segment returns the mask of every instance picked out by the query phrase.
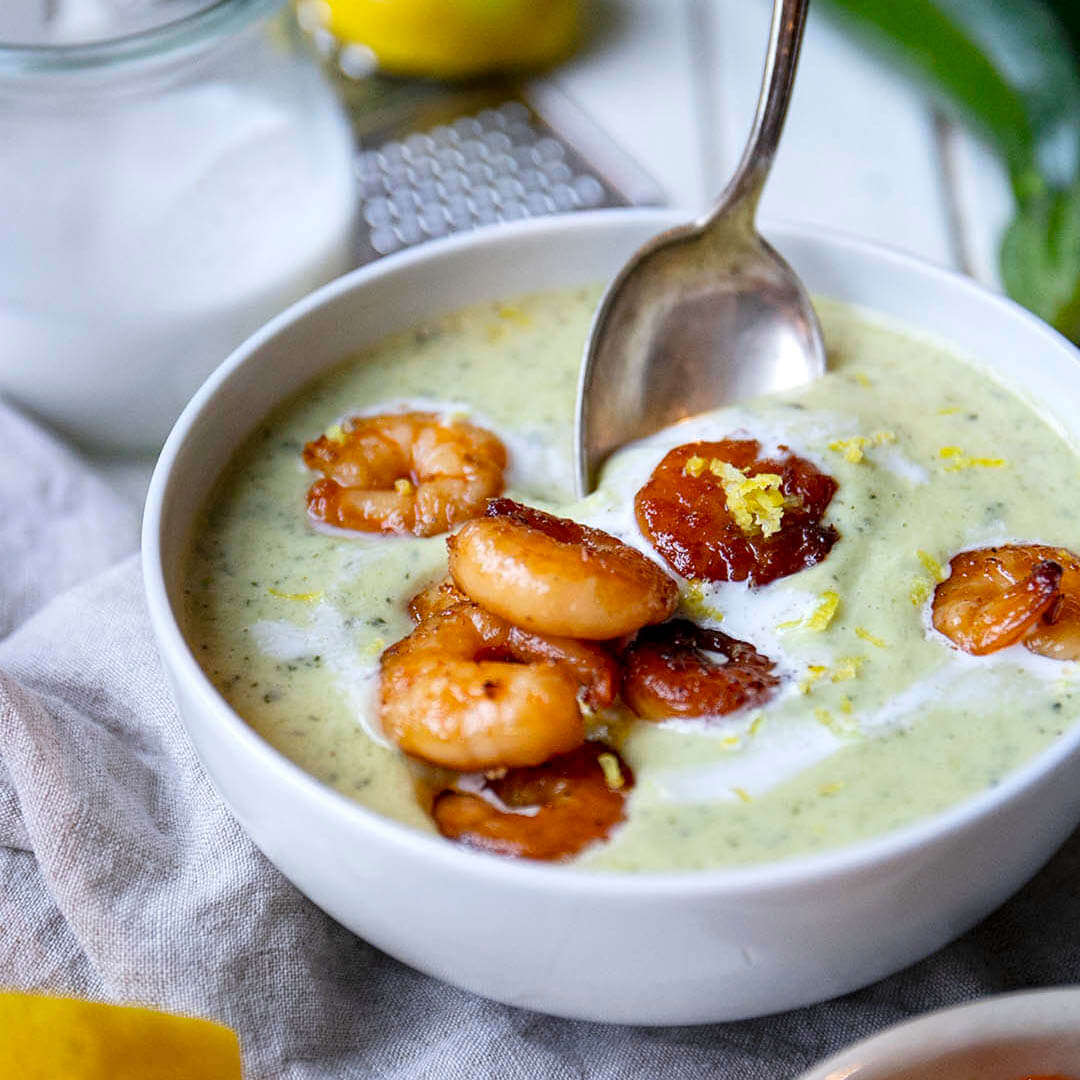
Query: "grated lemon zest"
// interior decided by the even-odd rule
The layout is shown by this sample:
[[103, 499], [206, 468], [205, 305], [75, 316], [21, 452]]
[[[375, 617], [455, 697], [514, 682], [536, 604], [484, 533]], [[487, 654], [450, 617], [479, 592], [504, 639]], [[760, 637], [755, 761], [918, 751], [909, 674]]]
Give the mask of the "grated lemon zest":
[[394, 489], [397, 494], [402, 495], [409, 495], [413, 493], [415, 489], [411, 481], [405, 478], [399, 478], [394, 483]]
[[830, 675], [831, 681], [835, 683], [845, 681], [849, 681], [856, 678], [865, 659], [861, 657], [855, 657], [843, 660], [833, 669]]
[[1006, 459], [981, 457], [968, 457], [957, 460], [945, 468], [945, 472], [955, 472], [973, 468], [999, 468], [1006, 467], [1008, 463]]
[[850, 697], [844, 697], [841, 702], [841, 711], [847, 715], [851, 715], [853, 711], [853, 706]]
[[696, 478], [700, 477], [704, 470], [707, 463], [704, 458], [694, 455], [687, 460], [684, 466], [684, 474]]
[[835, 781], [822, 785], [819, 789], [820, 796], [829, 796], [839, 793], [844, 787], [843, 781]]
[[822, 599], [819, 605], [806, 621], [807, 628], [813, 631], [820, 632], [826, 630], [835, 615], [840, 601], [839, 595], [834, 590], [827, 590], [822, 595]]
[[954, 472], [978, 467], [993, 468], [1005, 467], [1008, 463], [1006, 459], [985, 457], [971, 456], [966, 455], [960, 446], [942, 446], [939, 450], [939, 455], [942, 459], [950, 460], [951, 464], [945, 466], [945, 472]]
[[315, 603], [320, 601], [324, 598], [325, 594], [323, 590], [301, 593], [286, 593], [271, 587], [268, 590], [269, 594], [275, 597], [285, 599], [307, 603]]
[[374, 657], [380, 655], [384, 650], [386, 646], [385, 639], [378, 637], [369, 642], [362, 650], [362, 655]]
[[865, 458], [864, 449], [872, 444], [871, 440], [864, 436], [854, 436], [846, 439], [836, 439], [827, 444], [830, 450], [842, 453], [846, 461], [853, 464], [861, 463]]
[[732, 790], [742, 803], [748, 803], [752, 802], [752, 797], [741, 787], [734, 787]]
[[920, 577], [913, 580], [909, 593], [910, 599], [913, 606], [919, 606], [926, 602], [933, 590], [933, 583], [925, 578]]
[[847, 438], [834, 440], [827, 444], [830, 450], [843, 453], [845, 460], [850, 463], [857, 464], [863, 462], [865, 458], [865, 449], [874, 446], [878, 446], [897, 441], [895, 433], [890, 431], [879, 431], [870, 436], [864, 436], [858, 435]]
[[948, 407], [944, 407], [937, 410], [937, 415], [944, 416], [954, 415], [963, 411], [962, 406], [952, 406]]
[[856, 627], [855, 632], [858, 637], [874, 645], [879, 648], [886, 648], [887, 644], [884, 640], [874, 635], [864, 627]]
[[764, 721], [764, 713], [758, 713], [751, 721], [746, 732], [752, 736], [757, 734], [761, 727]]
[[342, 443], [346, 441], [346, 433], [340, 423], [334, 423], [325, 430], [324, 435], [329, 441], [336, 443]]
[[927, 601], [934, 590], [934, 585], [944, 580], [947, 576], [941, 563], [927, 552], [920, 549], [915, 552], [919, 560], [929, 575], [929, 580], [922, 577], [916, 577], [913, 581], [909, 591], [909, 596], [913, 606], [919, 606]]
[[708, 467], [710, 472], [719, 479], [725, 492], [726, 506], [740, 529], [746, 535], [760, 534], [766, 538], [779, 531], [784, 511], [789, 504], [781, 490], [783, 476], [773, 473], [761, 473], [750, 475], [721, 459], [710, 459]]
[[800, 692], [804, 694], [808, 694], [815, 683], [816, 683], [825, 675], [828, 670], [827, 666], [823, 665], [808, 665], [807, 672], [807, 676], [800, 682], [799, 687]]
[[705, 602], [705, 584], [695, 578], [686, 583], [682, 591], [680, 599], [681, 606], [688, 614], [701, 618], [707, 618], [718, 622], [723, 620], [723, 612]]
[[934, 580], [939, 582], [944, 580], [946, 576], [941, 563], [928, 553], [920, 549], [916, 553], [919, 560]]
[[815, 719], [823, 726], [834, 734], [843, 737], [850, 737], [856, 734], [856, 730], [850, 722], [846, 723], [833, 715], [829, 710], [822, 708], [814, 709]]
[[613, 753], [600, 753], [597, 760], [603, 772], [605, 781], [610, 790], [619, 790], [625, 785], [625, 780], [617, 759]]
[[854, 380], [862, 387], [869, 387], [873, 385], [870, 379], [862, 372], [854, 372], [853, 375]]
[[737, 748], [740, 744], [740, 740], [738, 736], [734, 735], [727, 735], [721, 741], [721, 745], [726, 748], [731, 749]]
[[821, 600], [813, 612], [805, 618], [785, 621], [777, 624], [776, 629], [780, 631], [784, 631], [804, 626], [808, 629], [817, 632], [822, 632], [829, 626], [840, 602], [840, 596], [833, 590], [826, 590], [822, 595]]

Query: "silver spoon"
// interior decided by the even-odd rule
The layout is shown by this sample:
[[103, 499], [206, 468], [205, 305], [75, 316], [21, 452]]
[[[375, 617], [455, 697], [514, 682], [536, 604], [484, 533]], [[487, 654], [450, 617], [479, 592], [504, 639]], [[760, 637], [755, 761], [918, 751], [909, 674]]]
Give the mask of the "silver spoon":
[[735, 174], [711, 211], [699, 221], [667, 231], [650, 241], [633, 256], [608, 289], [593, 320], [579, 386], [576, 423], [577, 490], [582, 496], [594, 487], [599, 466], [615, 449], [684, 418], [738, 399], [804, 384], [825, 372], [825, 353], [820, 327], [805, 290], [791, 268], [756, 231], [755, 212], [777, 148], [793, 84], [809, 0], [775, 0], [760, 99], [749, 140]]

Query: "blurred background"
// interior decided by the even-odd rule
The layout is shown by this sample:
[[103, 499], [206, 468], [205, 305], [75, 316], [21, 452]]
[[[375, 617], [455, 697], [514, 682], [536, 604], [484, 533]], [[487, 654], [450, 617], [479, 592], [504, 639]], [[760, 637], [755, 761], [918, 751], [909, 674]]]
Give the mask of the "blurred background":
[[[239, 341], [282, 307], [347, 268], [442, 235], [498, 221], [607, 206], [669, 204], [696, 215], [720, 192], [735, 166], [754, 113], [772, 6], [769, 0], [6, 0], [0, 7], [0, 393], [77, 444], [106, 456], [154, 453], [190, 393]], [[1080, 4], [1067, 0], [813, 0], [791, 112], [762, 207], [762, 218], [824, 226], [901, 249], [1001, 289], [1080, 342]]]
[[[1080, 4], [1067, 0], [814, 0], [795, 95], [780, 154], [762, 206], [764, 216], [819, 224], [876, 240], [972, 274], [991, 287], [1003, 288], [1075, 339], [1080, 338], [1080, 195], [1077, 182], [1080, 149]], [[587, 159], [610, 160], [601, 134], [626, 153], [656, 185], [628, 170], [617, 176], [631, 201], [666, 201], [699, 210], [719, 192], [733, 168], [753, 113], [771, 5], [763, 0], [441, 0], [300, 0], [299, 15], [325, 53], [335, 38], [348, 46], [340, 57], [344, 70], [454, 77], [550, 65], [530, 88], [560, 119], [570, 103], [598, 129], [570, 128]]]

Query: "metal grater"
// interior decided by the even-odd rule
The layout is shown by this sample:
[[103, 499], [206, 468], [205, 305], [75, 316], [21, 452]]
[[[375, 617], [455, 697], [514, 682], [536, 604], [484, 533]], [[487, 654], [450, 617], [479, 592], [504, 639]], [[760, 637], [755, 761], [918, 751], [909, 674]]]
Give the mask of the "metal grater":
[[551, 82], [522, 84], [499, 78], [451, 85], [427, 80], [389, 78], [375, 71], [369, 54], [355, 46], [341, 46], [322, 26], [306, 27], [345, 103], [359, 146], [356, 164], [360, 188], [362, 226], [357, 260], [360, 264], [427, 240], [493, 223], [585, 209], [664, 203], [664, 196], [656, 182]]
[[536, 123], [526, 104], [510, 100], [496, 108], [455, 119], [452, 123], [388, 141], [375, 149], [361, 149], [357, 165], [362, 188], [362, 215], [367, 227], [367, 241], [374, 257], [436, 237], [490, 223], [605, 206], [629, 205], [629, 199], [608, 184], [564, 143]]

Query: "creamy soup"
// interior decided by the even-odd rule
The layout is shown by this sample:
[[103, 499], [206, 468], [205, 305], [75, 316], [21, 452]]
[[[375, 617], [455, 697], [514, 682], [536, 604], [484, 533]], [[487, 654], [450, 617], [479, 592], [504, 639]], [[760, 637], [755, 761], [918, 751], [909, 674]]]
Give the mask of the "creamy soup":
[[634, 518], [633, 497], [669, 448], [699, 439], [754, 436], [767, 454], [784, 445], [835, 478], [839, 486], [825, 516], [841, 536], [823, 562], [762, 587], [680, 580], [680, 614], [749, 642], [776, 662], [782, 687], [765, 705], [706, 720], [634, 721], [616, 712], [593, 718], [602, 734], [613, 735], [636, 776], [624, 825], [574, 860], [574, 866], [626, 870], [694, 868], [753, 863], [830, 848], [903, 826], [990, 786], [1055, 739], [1077, 716], [1078, 666], [1033, 655], [1018, 645], [980, 658], [959, 651], [930, 626], [932, 592], [957, 551], [1007, 541], [1038, 542], [1080, 550], [1080, 524], [1072, 496], [1079, 464], [1074, 449], [1012, 390], [940, 347], [840, 305], [819, 304], [829, 350], [829, 373], [811, 386], [697, 417], [618, 453], [591, 497], [572, 503], [571, 436], [578, 363], [598, 288], [538, 295], [466, 310], [386, 341], [320, 378], [270, 416], [241, 449], [213, 495], [195, 541], [186, 590], [187, 638], [208, 675], [237, 712], [272, 745], [323, 782], [383, 815], [432, 831], [404, 756], [378, 730], [376, 698], [380, 652], [412, 629], [405, 603], [423, 586], [446, 573], [446, 538], [385, 537], [313, 528], [304, 507], [312, 474], [301, 464], [301, 446], [345, 417], [409, 407], [457, 413], [499, 434], [509, 451], [508, 495], [608, 531], [656, 559]]

